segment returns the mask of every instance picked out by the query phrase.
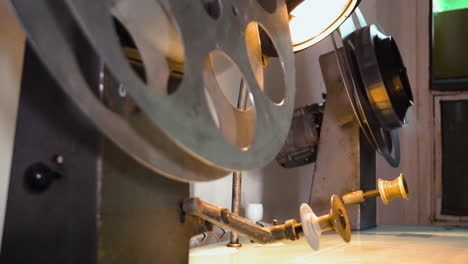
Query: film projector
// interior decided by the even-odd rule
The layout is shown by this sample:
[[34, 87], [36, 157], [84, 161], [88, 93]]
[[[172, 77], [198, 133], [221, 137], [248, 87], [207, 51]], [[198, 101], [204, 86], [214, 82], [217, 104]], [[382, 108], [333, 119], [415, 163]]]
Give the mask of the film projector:
[[[375, 152], [379, 153], [395, 168], [399, 163], [399, 142], [397, 129], [405, 125], [405, 115], [413, 100], [406, 70], [394, 39], [376, 25], [368, 25], [358, 7], [360, 1], [325, 1], [239, 0], [105, 0], [97, 1], [75, 0], [11, 0], [10, 4], [27, 37], [20, 101], [0, 263], [188, 263], [190, 237], [212, 230], [214, 225], [233, 232], [229, 246], [240, 246], [239, 235], [257, 243], [268, 243], [284, 240], [295, 240], [304, 235], [313, 249], [319, 249], [321, 232], [335, 229], [347, 243], [351, 240], [351, 230], [362, 230], [376, 225], [376, 204], [372, 197], [380, 196], [385, 204], [397, 197], [408, 199], [408, 190], [403, 175], [391, 182], [380, 180], [376, 189]], [[299, 207], [301, 218], [263, 227], [242, 217], [239, 212], [241, 172], [264, 166], [275, 159], [284, 167], [289, 168], [317, 162], [310, 202]], [[294, 54], [327, 38], [333, 42], [334, 50], [319, 57], [327, 92], [325, 103], [308, 105], [294, 109], [294, 99], [296, 88]], [[233, 173], [233, 208], [227, 209], [190, 196], [189, 183], [212, 181]], [[284, 93], [279, 98], [271, 95], [277, 87], [266, 85], [264, 72], [273, 58], [278, 61], [284, 78]]]

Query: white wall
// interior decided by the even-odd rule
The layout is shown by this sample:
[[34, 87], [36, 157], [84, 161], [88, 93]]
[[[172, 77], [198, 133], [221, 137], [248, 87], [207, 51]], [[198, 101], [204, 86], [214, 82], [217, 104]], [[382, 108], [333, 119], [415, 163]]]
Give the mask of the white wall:
[[24, 46], [25, 41], [22, 32], [12, 14], [8, 8], [6, 0], [0, 0], [0, 94], [0, 248], [3, 226], [4, 216], [8, 187], [14, 136], [16, 117], [18, 102], [21, 75]]
[[420, 0], [415, 1], [397, 0], [376, 0], [377, 22], [383, 25], [385, 30], [393, 35], [397, 41], [406, 64], [415, 100], [415, 105], [409, 112], [407, 116], [409, 126], [401, 130], [402, 160], [400, 167], [396, 169], [391, 168], [380, 158], [377, 167], [382, 178], [390, 179], [400, 172], [404, 172], [406, 176], [410, 190], [410, 201], [397, 200], [386, 206], [379, 206], [379, 222], [386, 224], [430, 224], [430, 199], [431, 190], [430, 183], [434, 172], [432, 130], [432, 100], [429, 89], [429, 51], [430, 37], [429, 33], [430, 1]]

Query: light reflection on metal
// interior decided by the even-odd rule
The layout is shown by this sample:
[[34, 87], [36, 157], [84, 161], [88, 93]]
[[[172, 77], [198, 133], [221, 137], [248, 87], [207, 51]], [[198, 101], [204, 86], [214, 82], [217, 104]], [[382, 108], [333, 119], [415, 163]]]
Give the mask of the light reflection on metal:
[[360, 2], [360, 0], [335, 0], [331, 1], [313, 0], [307, 0], [303, 1], [289, 1], [290, 5], [290, 22], [289, 22], [294, 52], [297, 52], [307, 48], [317, 43], [329, 35], [339, 27], [353, 12]]

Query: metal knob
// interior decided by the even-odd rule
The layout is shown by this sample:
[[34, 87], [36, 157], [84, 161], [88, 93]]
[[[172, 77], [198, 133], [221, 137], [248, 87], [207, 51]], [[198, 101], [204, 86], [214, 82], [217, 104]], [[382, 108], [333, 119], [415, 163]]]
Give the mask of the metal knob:
[[300, 213], [303, 231], [306, 238], [309, 244], [314, 250], [318, 250], [320, 246], [321, 233], [326, 231], [333, 230], [339, 233], [342, 238], [345, 242], [349, 242], [351, 239], [351, 231], [347, 213], [341, 200], [338, 196], [334, 195], [331, 198], [331, 208], [329, 214], [317, 217], [308, 204], [302, 204], [300, 208]]
[[350, 205], [364, 202], [366, 199], [379, 196], [381, 197], [383, 203], [386, 205], [392, 200], [399, 197], [409, 200], [408, 193], [408, 188], [403, 174], [399, 174], [401, 175], [395, 179], [391, 181], [386, 181], [379, 178], [378, 181], [378, 190], [374, 190], [365, 192], [360, 190], [343, 195], [343, 200], [346, 205]]
[[399, 197], [409, 200], [408, 193], [408, 188], [405, 180], [403, 174], [399, 174], [401, 175], [392, 181], [385, 181], [381, 179], [378, 180], [378, 186], [381, 198], [384, 204], [386, 205], [392, 200]]
[[53, 182], [62, 176], [59, 173], [52, 170], [46, 165], [42, 163], [38, 162], [33, 164], [27, 168], [24, 175], [25, 179], [25, 184], [28, 189], [33, 192], [42, 192], [48, 189]]

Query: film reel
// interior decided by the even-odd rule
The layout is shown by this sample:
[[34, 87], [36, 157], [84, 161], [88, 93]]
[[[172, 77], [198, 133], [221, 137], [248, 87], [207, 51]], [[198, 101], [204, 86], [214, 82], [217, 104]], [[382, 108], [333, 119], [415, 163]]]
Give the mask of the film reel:
[[[131, 2], [122, 0], [102, 1], [73, 0], [67, 1], [43, 1], [11, 0], [12, 4], [36, 52], [64, 90], [101, 131], [124, 150], [149, 168], [167, 177], [182, 181], [207, 181], [222, 177], [232, 170], [246, 170], [260, 167], [272, 160], [280, 149], [288, 133], [293, 111], [295, 87], [293, 52], [289, 33], [287, 12], [285, 3], [273, 1], [266, 7], [256, 0], [232, 1], [181, 0], [177, 1], [164, 1], [144, 0]], [[122, 115], [107, 108], [93, 92], [77, 52], [77, 39], [81, 39], [102, 61], [103, 65], [118, 83], [123, 86], [137, 107], [135, 111]], [[209, 77], [214, 75], [209, 68], [213, 51], [221, 51], [238, 68], [243, 80], [249, 88], [252, 104], [245, 112], [230, 105], [220, 92], [215, 98], [219, 125], [214, 119], [203, 88], [209, 83], [218, 88], [220, 81]], [[285, 89], [284, 100], [278, 103], [273, 101], [264, 93], [262, 69], [263, 64], [258, 30], [259, 26], [266, 32], [275, 46], [281, 62]], [[129, 64], [115, 30], [116, 19], [128, 30], [140, 52], [146, 71], [146, 81], [139, 77]], [[181, 74], [174, 91], [170, 92], [167, 85], [175, 71]], [[43, 34], [44, 28], [48, 30], [47, 34]], [[253, 116], [255, 125], [251, 126]]]

